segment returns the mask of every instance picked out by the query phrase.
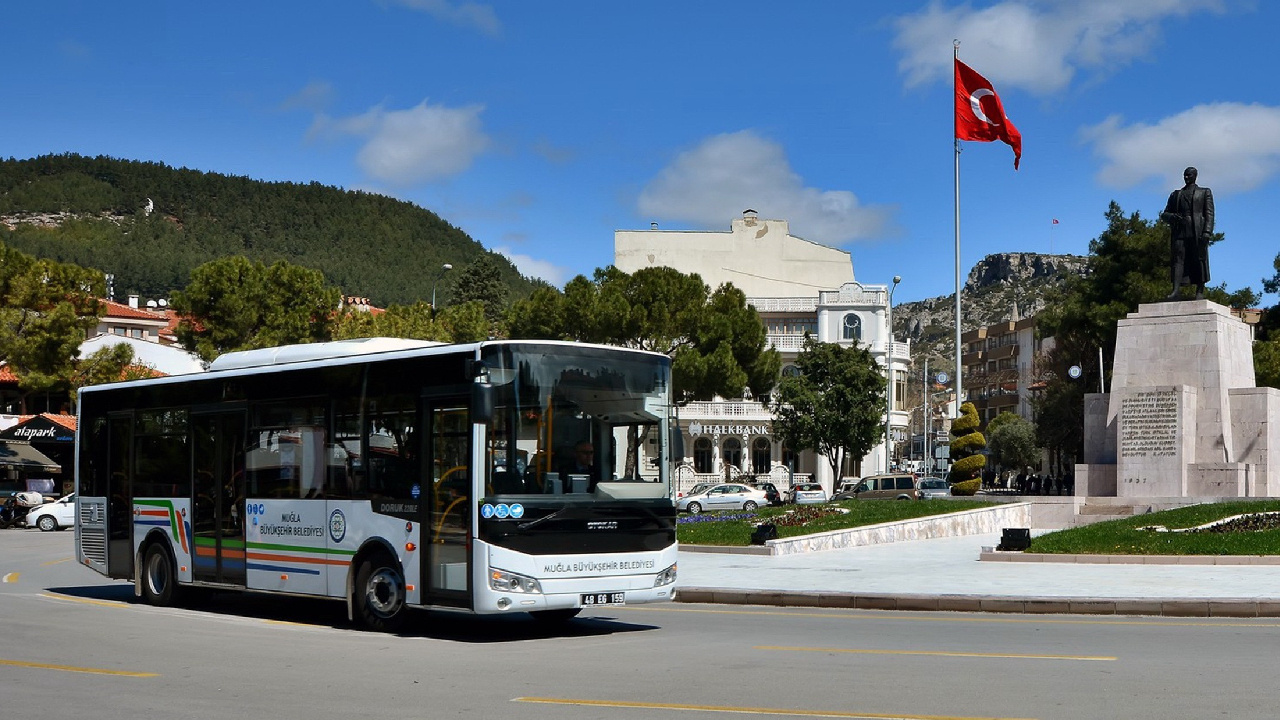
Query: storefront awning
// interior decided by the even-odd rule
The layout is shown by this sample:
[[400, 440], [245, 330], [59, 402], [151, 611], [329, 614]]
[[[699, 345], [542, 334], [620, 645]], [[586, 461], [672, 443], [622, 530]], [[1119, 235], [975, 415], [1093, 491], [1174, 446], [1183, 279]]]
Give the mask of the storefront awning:
[[10, 441], [0, 441], [0, 466], [16, 467], [22, 469], [55, 473], [61, 473], [61, 466], [26, 442], [8, 440]]

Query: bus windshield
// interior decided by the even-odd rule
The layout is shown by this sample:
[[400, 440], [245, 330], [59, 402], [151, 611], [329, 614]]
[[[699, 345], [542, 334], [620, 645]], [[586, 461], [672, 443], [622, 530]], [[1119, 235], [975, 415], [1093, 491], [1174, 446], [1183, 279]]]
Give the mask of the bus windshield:
[[669, 497], [668, 463], [664, 457], [669, 408], [666, 400], [670, 374], [669, 359], [658, 355], [634, 355], [623, 358], [607, 349], [561, 345], [487, 346], [483, 359], [495, 390], [495, 411], [485, 439], [488, 456], [485, 496], [560, 496], [564, 501], [587, 502]]

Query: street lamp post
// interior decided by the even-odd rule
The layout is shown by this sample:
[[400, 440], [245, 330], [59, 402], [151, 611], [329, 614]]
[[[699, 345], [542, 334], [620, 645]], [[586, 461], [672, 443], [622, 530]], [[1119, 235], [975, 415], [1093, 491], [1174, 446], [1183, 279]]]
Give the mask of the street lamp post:
[[431, 308], [432, 306], [432, 316], [436, 316], [436, 288], [438, 283], [445, 273], [452, 269], [452, 265], [448, 263], [444, 263], [439, 274], [433, 283]]
[[886, 317], [887, 332], [886, 353], [887, 399], [885, 425], [885, 454], [884, 469], [886, 473], [890, 472], [892, 449], [891, 426], [891, 415], [894, 403], [894, 379], [892, 363], [893, 330], [892, 325], [892, 302], [894, 291], [901, 280], [901, 276], [894, 276], [892, 285], [887, 294]]
[[922, 381], [922, 406], [924, 416], [922, 420], [923, 431], [922, 452], [922, 462], [923, 474], [931, 475], [932, 462], [929, 453], [929, 435], [930, 427], [928, 365], [928, 359], [926, 355], [924, 362]]

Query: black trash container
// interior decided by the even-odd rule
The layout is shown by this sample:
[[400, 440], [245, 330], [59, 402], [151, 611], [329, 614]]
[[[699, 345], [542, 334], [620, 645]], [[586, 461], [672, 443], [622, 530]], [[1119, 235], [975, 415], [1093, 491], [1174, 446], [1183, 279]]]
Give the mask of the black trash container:
[[756, 545], [762, 545], [768, 540], [775, 539], [778, 537], [776, 525], [771, 522], [765, 522], [758, 525], [751, 535], [751, 544]]
[[1028, 549], [1031, 543], [1030, 528], [1004, 528], [1002, 532], [1001, 542], [996, 549], [1002, 551], [1024, 551]]

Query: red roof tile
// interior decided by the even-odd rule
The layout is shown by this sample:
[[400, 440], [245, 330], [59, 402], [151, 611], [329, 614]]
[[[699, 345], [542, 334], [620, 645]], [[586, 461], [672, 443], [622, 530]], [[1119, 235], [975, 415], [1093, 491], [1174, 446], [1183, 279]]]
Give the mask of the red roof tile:
[[70, 430], [75, 431], [77, 427], [77, 423], [76, 416], [67, 414], [55, 413], [46, 413], [35, 415], [19, 415], [18, 425], [25, 423], [34, 418], [38, 417], [42, 417], [54, 423]]
[[166, 316], [162, 313], [131, 307], [129, 305], [109, 300], [98, 299], [105, 311], [104, 317], [128, 318], [148, 320], [163, 322], [167, 320]]

